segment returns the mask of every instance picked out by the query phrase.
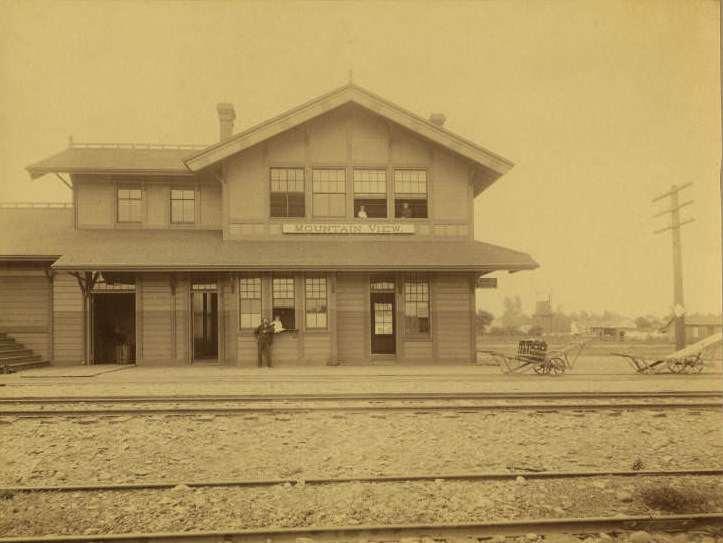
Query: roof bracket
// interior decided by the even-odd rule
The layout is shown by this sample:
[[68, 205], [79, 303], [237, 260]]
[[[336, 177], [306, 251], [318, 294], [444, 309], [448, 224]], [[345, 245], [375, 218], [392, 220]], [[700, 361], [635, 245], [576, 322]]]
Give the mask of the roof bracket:
[[66, 186], [72, 190], [73, 188], [72, 184], [61, 176], [59, 173], [55, 172], [55, 174]]

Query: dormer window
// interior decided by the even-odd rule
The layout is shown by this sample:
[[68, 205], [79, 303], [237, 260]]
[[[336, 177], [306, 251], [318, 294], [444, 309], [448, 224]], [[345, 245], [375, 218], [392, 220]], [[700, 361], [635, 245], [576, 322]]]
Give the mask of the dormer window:
[[171, 224], [193, 224], [195, 221], [195, 189], [171, 189]]
[[117, 188], [117, 222], [122, 223], [140, 223], [142, 220], [142, 189], [138, 186], [121, 186]]
[[428, 218], [428, 204], [427, 171], [423, 169], [394, 169], [394, 176], [395, 208], [395, 218]]
[[271, 168], [270, 173], [270, 217], [305, 217], [304, 168]]

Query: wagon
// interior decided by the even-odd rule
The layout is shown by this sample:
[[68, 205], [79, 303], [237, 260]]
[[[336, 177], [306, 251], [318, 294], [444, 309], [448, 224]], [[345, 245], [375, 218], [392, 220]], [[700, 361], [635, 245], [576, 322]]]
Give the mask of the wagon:
[[573, 343], [562, 348], [549, 351], [547, 341], [535, 340], [521, 340], [518, 344], [516, 355], [508, 355], [495, 351], [483, 351], [493, 356], [499, 362], [502, 373], [521, 373], [533, 370], [536, 374], [557, 376], [562, 374], [574, 365], [584, 347], [585, 342]]
[[611, 352], [610, 354], [626, 358], [630, 363], [637, 373], [659, 373], [666, 370], [672, 373], [700, 373], [705, 365], [705, 360], [721, 341], [723, 333], [717, 333], [683, 349], [665, 356], [652, 358], [630, 353]]

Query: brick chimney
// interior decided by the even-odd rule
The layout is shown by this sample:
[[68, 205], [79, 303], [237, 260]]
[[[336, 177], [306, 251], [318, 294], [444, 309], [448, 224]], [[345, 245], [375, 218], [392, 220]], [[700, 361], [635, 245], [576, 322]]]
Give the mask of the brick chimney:
[[445, 122], [446, 122], [446, 115], [442, 113], [431, 113], [429, 117], [429, 121], [433, 124], [439, 127], [443, 127]]
[[236, 116], [233, 104], [227, 103], [219, 103], [217, 106], [217, 111], [219, 116], [220, 128], [220, 140], [223, 141], [230, 138], [233, 133], [233, 127]]

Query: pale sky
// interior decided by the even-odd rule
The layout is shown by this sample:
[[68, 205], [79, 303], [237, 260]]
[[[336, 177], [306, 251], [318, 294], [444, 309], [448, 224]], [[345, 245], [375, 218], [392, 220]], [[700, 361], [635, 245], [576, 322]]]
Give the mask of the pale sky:
[[714, 1], [496, 1], [136, 2], [27, 2], [0, 0], [0, 202], [69, 200], [69, 192], [53, 175], [31, 182], [24, 167], [65, 148], [69, 134], [78, 142], [210, 143], [219, 137], [215, 104], [224, 101], [234, 103], [238, 117], [235, 128], [239, 131], [347, 83], [350, 68], [356, 83], [417, 114], [445, 112], [449, 129], [515, 162], [516, 166], [476, 200], [475, 238], [530, 253], [542, 266], [538, 271], [499, 275], [499, 289], [483, 291], [478, 301], [486, 308], [498, 313], [505, 296], [521, 295], [525, 311], [533, 311], [535, 300], [549, 297], [564, 310], [615, 311], [631, 316], [669, 314], [672, 304], [672, 263], [670, 234], [652, 235], [667, 219], [651, 217], [667, 205], [650, 201], [674, 184], [695, 183], [680, 196], [696, 202], [681, 213], [696, 220], [683, 229], [685, 299], [688, 312], [721, 312], [721, 232], [720, 177], [721, 151], [719, 6]]

